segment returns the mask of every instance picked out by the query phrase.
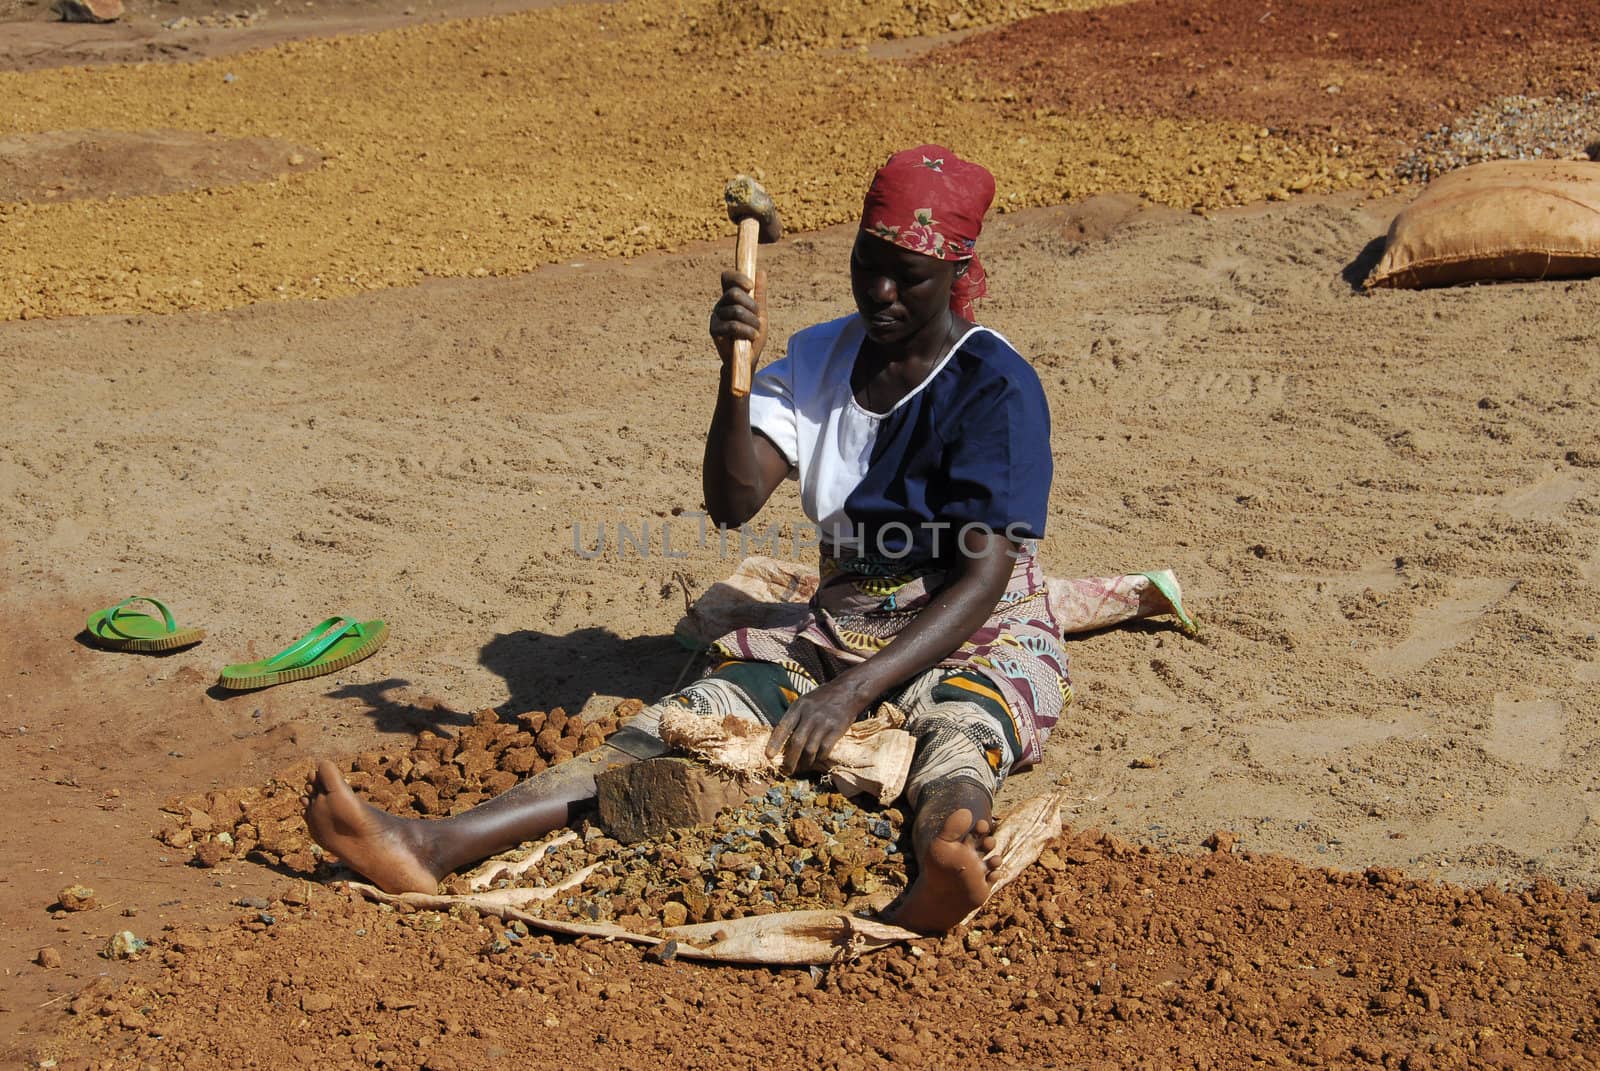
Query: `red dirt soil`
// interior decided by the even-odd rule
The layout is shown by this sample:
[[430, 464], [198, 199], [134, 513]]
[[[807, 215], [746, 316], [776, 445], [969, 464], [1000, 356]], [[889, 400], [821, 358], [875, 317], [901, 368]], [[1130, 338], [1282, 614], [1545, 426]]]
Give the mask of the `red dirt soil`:
[[948, 1066], [982, 1059], [1003, 1066], [1236, 1068], [1255, 1058], [1281, 1066], [1421, 1068], [1591, 1067], [1600, 1062], [1599, 904], [1541, 880], [1517, 895], [1414, 881], [1390, 870], [1338, 873], [1232, 851], [1225, 834], [1208, 857], [1174, 857], [1090, 832], [1067, 835], [963, 933], [889, 950], [823, 972], [731, 970], [649, 961], [633, 946], [504, 934], [500, 923], [470, 911], [400, 913], [301, 882], [246, 907], [233, 925], [167, 930], [151, 946], [163, 969], [152, 979], [87, 990], [73, 1000], [74, 1023], [60, 1039], [60, 1066], [370, 1067], [449, 1069], [521, 1065], [616, 1068], [661, 1061], [686, 1068]]
[[1300, 0], [1246, 4], [1231, 0], [1144, 0], [1115, 8], [1041, 16], [979, 34], [922, 58], [917, 62], [970, 64], [994, 84], [1012, 87], [1019, 107], [1051, 107], [1076, 112], [1237, 119], [1296, 133], [1337, 129], [1340, 141], [1371, 137], [1394, 140], [1413, 136], [1485, 101], [1507, 95], [1580, 95], [1600, 84], [1600, 6], [1586, 0], [1550, 0], [1532, 5], [1513, 0]]

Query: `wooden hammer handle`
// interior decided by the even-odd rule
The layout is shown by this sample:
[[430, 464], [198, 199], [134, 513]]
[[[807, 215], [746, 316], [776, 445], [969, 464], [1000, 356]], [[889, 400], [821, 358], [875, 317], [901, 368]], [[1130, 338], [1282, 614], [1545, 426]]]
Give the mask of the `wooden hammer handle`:
[[[736, 269], [754, 283], [756, 275], [757, 246], [759, 238], [760, 222], [757, 218], [744, 218], [739, 221], [736, 251]], [[743, 397], [749, 395], [753, 370], [752, 342], [737, 338], [734, 343], [730, 390], [733, 397]]]

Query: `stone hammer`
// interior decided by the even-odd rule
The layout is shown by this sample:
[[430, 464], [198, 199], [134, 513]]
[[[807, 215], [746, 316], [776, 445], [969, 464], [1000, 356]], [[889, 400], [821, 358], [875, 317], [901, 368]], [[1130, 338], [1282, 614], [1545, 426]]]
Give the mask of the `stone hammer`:
[[[748, 176], [739, 175], [728, 182], [723, 193], [729, 219], [738, 226], [736, 253], [736, 269], [754, 283], [756, 276], [757, 245], [774, 243], [781, 237], [782, 229], [777, 209], [769, 195], [758, 182]], [[730, 392], [737, 398], [749, 394], [753, 369], [752, 343], [746, 340], [735, 339]]]

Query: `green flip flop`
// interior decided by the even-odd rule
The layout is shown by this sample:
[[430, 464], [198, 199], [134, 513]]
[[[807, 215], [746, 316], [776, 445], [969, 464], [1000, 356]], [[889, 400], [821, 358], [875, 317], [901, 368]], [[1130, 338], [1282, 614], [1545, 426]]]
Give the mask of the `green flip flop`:
[[331, 673], [360, 661], [378, 650], [386, 640], [388, 629], [382, 620], [359, 621], [341, 616], [333, 616], [323, 621], [290, 646], [269, 658], [253, 662], [223, 666], [218, 682], [221, 687], [232, 690], [250, 690]]
[[[98, 646], [111, 650], [137, 652], [157, 652], [173, 650], [200, 642], [205, 634], [202, 628], [180, 628], [166, 605], [151, 597], [134, 595], [113, 606], [91, 614], [87, 620], [86, 631], [89, 641]], [[131, 603], [148, 602], [160, 611], [160, 620], [148, 614], [126, 609]]]
[[1187, 636], [1196, 636], [1199, 631], [1199, 626], [1185, 609], [1182, 603], [1181, 591], [1175, 576], [1171, 570], [1160, 570], [1139, 574], [1146, 577], [1168, 603], [1171, 613], [1177, 618], [1179, 630]]

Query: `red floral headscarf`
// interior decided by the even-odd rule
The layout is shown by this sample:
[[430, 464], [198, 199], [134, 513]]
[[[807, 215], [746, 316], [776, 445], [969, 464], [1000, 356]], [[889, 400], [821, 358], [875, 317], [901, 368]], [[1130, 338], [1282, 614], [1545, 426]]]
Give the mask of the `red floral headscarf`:
[[963, 318], [974, 319], [974, 300], [987, 294], [986, 277], [974, 250], [985, 213], [995, 194], [995, 179], [986, 168], [960, 159], [950, 149], [937, 145], [925, 145], [893, 154], [877, 172], [865, 196], [861, 229], [909, 250], [945, 260], [967, 261], [967, 271], [956, 279], [951, 292], [951, 310]]

